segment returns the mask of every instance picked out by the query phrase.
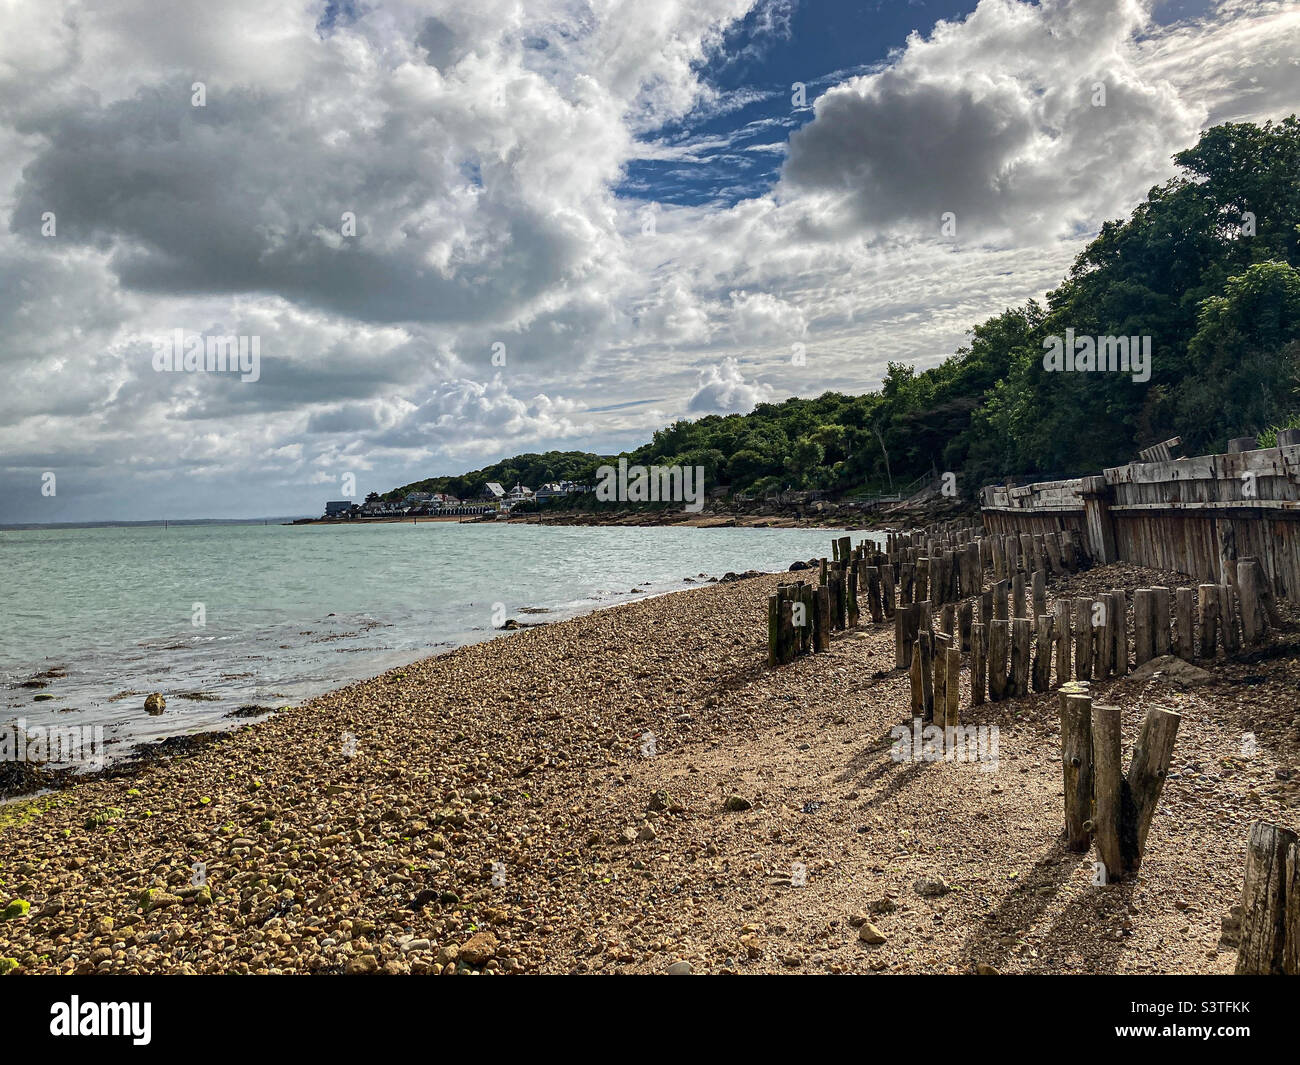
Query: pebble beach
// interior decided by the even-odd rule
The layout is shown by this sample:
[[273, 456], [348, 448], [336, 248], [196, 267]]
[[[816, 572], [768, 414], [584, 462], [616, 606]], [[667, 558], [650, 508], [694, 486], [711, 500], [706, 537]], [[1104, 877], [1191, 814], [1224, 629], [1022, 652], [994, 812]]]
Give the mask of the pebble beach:
[[[909, 722], [909, 676], [893, 669], [893, 623], [835, 634], [830, 651], [772, 670], [766, 666], [766, 598], [788, 573], [699, 586], [503, 636], [387, 672], [126, 772], [0, 807], [0, 969], [20, 973], [314, 973], [447, 975], [537, 973], [1231, 973], [1236, 954], [1220, 937], [1240, 894], [1247, 832], [1256, 818], [1294, 823], [1300, 803], [1300, 740], [1294, 718], [1295, 647], [1288, 645], [1208, 663], [1208, 680], [1186, 688], [1159, 676], [1094, 683], [1093, 696], [1124, 708], [1125, 757], [1150, 704], [1182, 713], [1173, 763], [1136, 881], [1096, 887], [1091, 856], [1064, 850], [1058, 698], [1054, 692], [971, 708], [963, 670], [962, 722], [998, 727], [997, 765], [893, 759], [891, 729]], [[1049, 581], [1049, 597], [1178, 582], [1178, 577], [1119, 564]]]

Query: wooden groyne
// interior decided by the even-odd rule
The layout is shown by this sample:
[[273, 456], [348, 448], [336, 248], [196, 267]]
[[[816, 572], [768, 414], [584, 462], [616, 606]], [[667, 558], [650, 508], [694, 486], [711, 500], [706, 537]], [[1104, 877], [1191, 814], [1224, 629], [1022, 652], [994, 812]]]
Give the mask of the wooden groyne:
[[1300, 589], [1300, 431], [1284, 431], [1278, 447], [1258, 450], [1250, 438], [1233, 441], [1234, 451], [1220, 455], [1172, 458], [1178, 440], [1167, 441], [1143, 454], [1153, 458], [1081, 478], [1016, 486], [985, 486], [980, 497], [984, 528], [993, 533], [1030, 535], [1065, 533], [1079, 536], [1089, 557], [1099, 565], [1122, 560], [1149, 568], [1178, 571], [1202, 581], [1237, 586], [1235, 568], [1239, 558], [1254, 558], [1265, 581], [1265, 595], [1296, 599]]

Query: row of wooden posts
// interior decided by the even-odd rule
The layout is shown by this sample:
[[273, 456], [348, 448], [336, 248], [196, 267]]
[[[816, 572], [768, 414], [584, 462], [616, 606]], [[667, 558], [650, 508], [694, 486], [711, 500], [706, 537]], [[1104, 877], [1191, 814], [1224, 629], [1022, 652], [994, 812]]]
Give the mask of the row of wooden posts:
[[[1055, 600], [1048, 614], [1044, 573], [1040, 570], [1032, 575], [1029, 604], [1022, 575], [999, 582], [978, 598], [942, 606], [937, 627], [929, 601], [900, 607], [895, 616], [895, 667], [912, 669], [912, 703], [928, 720], [933, 704], [925, 683], [938, 649], [970, 652], [971, 705], [1012, 698], [1050, 690], [1054, 666], [1057, 687], [1071, 680], [1102, 680], [1126, 675], [1130, 667], [1127, 593], [1118, 588], [1097, 596]], [[1242, 559], [1237, 566], [1237, 586], [1204, 584], [1197, 589], [1141, 588], [1133, 594], [1133, 666], [1170, 653], [1186, 660], [1213, 658], [1219, 646], [1229, 655], [1263, 640], [1270, 625], [1280, 624], [1276, 605], [1254, 559]], [[1026, 614], [1031, 604], [1036, 624]]]

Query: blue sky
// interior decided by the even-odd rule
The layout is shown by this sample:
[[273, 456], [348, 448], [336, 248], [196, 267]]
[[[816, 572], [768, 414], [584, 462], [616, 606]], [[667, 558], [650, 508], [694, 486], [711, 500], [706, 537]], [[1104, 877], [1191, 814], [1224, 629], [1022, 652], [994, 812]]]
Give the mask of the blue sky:
[[[353, 481], [360, 495], [435, 474], [462, 472], [522, 451], [628, 449], [674, 418], [747, 411], [760, 401], [876, 388], [890, 360], [932, 367], [959, 347], [971, 326], [1056, 285], [1090, 235], [1173, 174], [1172, 157], [1215, 122], [1276, 118], [1300, 108], [1300, 6], [1292, 0], [984, 0], [980, 3], [839, 3], [781, 0], [542, 0], [228, 0], [124, 0], [85, 8], [75, 0], [16, 0], [0, 38], [0, 501], [0, 522], [308, 514]], [[154, 344], [177, 331], [194, 338], [257, 337], [261, 361], [256, 379], [156, 369]], [[792, 106], [793, 83], [805, 84], [807, 107]], [[942, 214], [957, 218], [956, 234], [940, 232]]]

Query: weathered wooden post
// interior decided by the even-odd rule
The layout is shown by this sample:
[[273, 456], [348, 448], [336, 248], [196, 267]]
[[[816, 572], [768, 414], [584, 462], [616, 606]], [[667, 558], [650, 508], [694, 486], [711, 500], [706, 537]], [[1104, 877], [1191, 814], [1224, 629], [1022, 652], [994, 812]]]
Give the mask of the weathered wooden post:
[[987, 662], [989, 697], [994, 702], [1001, 701], [1007, 697], [1008, 674], [1007, 670], [1008, 664], [1009, 622], [1003, 619], [996, 619], [990, 624], [989, 635], [989, 653]]
[[910, 605], [914, 600], [915, 567], [913, 563], [905, 562], [899, 564], [898, 598], [901, 605]]
[[973, 618], [974, 599], [965, 599], [957, 607], [957, 635], [959, 639], [959, 646], [961, 650], [969, 652], [971, 645], [971, 629]]
[[1126, 823], [1125, 839], [1136, 837], [1136, 852], [1129, 856], [1125, 871], [1126, 875], [1136, 873], [1140, 867], [1152, 818], [1167, 777], [1181, 715], [1172, 711], [1154, 707], [1149, 709], [1143, 727], [1133, 751], [1127, 778], [1128, 791], [1132, 801], [1134, 822], [1133, 831], [1129, 831]]
[[1220, 626], [1225, 653], [1231, 654], [1240, 650], [1241, 642], [1237, 622], [1235, 606], [1235, 593], [1231, 585], [1225, 583], [1218, 585], [1218, 591], [1220, 603]]
[[768, 596], [768, 667], [774, 667], [780, 664], [780, 606], [781, 598], [779, 592], [774, 592]]
[[1186, 661], [1190, 661], [1194, 656], [1193, 624], [1194, 592], [1190, 587], [1178, 587], [1175, 593], [1175, 626], [1173, 654]]
[[848, 627], [856, 629], [860, 620], [860, 611], [858, 601], [859, 561], [855, 557], [847, 562], [845, 589], [846, 587], [846, 610]]
[[1262, 636], [1264, 620], [1258, 596], [1258, 567], [1253, 558], [1238, 560], [1238, 588], [1240, 603], [1243, 641], [1248, 645], [1253, 645], [1259, 642]]
[[1023, 572], [1017, 572], [1012, 579], [1012, 618], [1026, 617], [1026, 593], [1025, 578]]
[[873, 624], [879, 624], [883, 619], [881, 592], [880, 569], [876, 566], [866, 566], [864, 574], [866, 585], [867, 605]]
[[814, 649], [817, 618], [816, 614], [815, 589], [813, 585], [800, 581], [799, 586], [799, 600], [802, 607], [802, 628], [800, 636], [800, 643], [801, 653], [812, 653]]
[[992, 590], [993, 600], [993, 620], [1009, 621], [1007, 595], [1009, 584], [1009, 580], [1003, 579], [995, 583]]
[[1161, 586], [1157, 586], [1152, 589], [1154, 610], [1153, 615], [1154, 632], [1153, 651], [1157, 657], [1169, 654], [1171, 649], [1170, 624], [1170, 588]]
[[935, 724], [942, 727], [946, 719], [947, 709], [948, 651], [951, 646], [951, 637], [945, 633], [936, 633], [933, 638], [934, 644], [932, 669], [933, 683], [933, 716]]
[[1111, 630], [1111, 604], [1108, 596], [1103, 594], [1101, 598], [1093, 601], [1091, 610], [1095, 633], [1094, 676], [1098, 679], [1107, 679], [1113, 671], [1114, 642]]
[[1109, 592], [1109, 597], [1111, 609], [1109, 615], [1112, 627], [1113, 647], [1112, 665], [1116, 677], [1126, 676], [1128, 670], [1127, 607], [1126, 592], [1120, 588]]
[[1061, 748], [1064, 782], [1066, 843], [1069, 850], [1086, 853], [1091, 842], [1090, 825], [1092, 815], [1093, 771], [1091, 709], [1092, 703], [1085, 684], [1071, 681], [1060, 688]]
[[922, 679], [924, 668], [919, 638], [913, 645], [910, 669], [911, 719], [924, 718], [923, 684]]
[[829, 588], [825, 585], [820, 585], [814, 589], [814, 610], [815, 622], [814, 629], [815, 651], [820, 652], [828, 652], [830, 648], [831, 626], [830, 597]]
[[1123, 877], [1124, 861], [1121, 845], [1121, 823], [1123, 803], [1123, 778], [1121, 764], [1121, 748], [1120, 709], [1114, 706], [1096, 705], [1091, 708], [1094, 811], [1087, 826], [1092, 833], [1098, 856], [1104, 867], [1107, 881]]
[[838, 562], [833, 564], [830, 575], [829, 581], [832, 597], [833, 625], [836, 630], [842, 630], [846, 628], [847, 617], [846, 586], [846, 579], [843, 564]]
[[931, 721], [934, 715], [935, 701], [933, 670], [933, 659], [935, 647], [935, 634], [927, 627], [923, 626], [917, 632], [917, 646], [920, 651], [920, 669], [922, 693], [922, 716], [925, 721]]
[[1029, 671], [1032, 624], [1028, 618], [1016, 617], [1012, 622], [1011, 677], [1014, 697], [1022, 697], [1029, 693]]
[[1217, 639], [1218, 616], [1220, 604], [1217, 585], [1207, 583], [1198, 586], [1198, 603], [1199, 643], [1198, 647], [1199, 657], [1203, 659], [1214, 658]]
[[1046, 576], [1045, 571], [1040, 568], [1033, 571], [1032, 578], [1032, 612], [1031, 617], [1037, 618], [1047, 613], [1046, 589], [1045, 584]]
[[881, 568], [882, 592], [882, 606], [885, 617], [893, 617], [896, 609], [895, 592], [895, 576], [892, 564], [888, 564]]
[[1075, 680], [1092, 680], [1092, 647], [1093, 643], [1091, 613], [1091, 601], [1085, 598], [1077, 598], [1074, 603], [1075, 649]]
[[1155, 635], [1155, 592], [1148, 588], [1136, 589], [1134, 596], [1134, 657], [1135, 665], [1140, 665], [1154, 657]]
[[971, 690], [973, 706], [981, 705], [985, 702], [987, 647], [988, 638], [986, 624], [976, 622], [972, 624], [971, 635]]
[[778, 591], [779, 603], [779, 660], [782, 665], [792, 662], [795, 656], [796, 632], [794, 624], [794, 607], [793, 590], [788, 586], [784, 586]]
[[911, 648], [915, 641], [915, 625], [919, 615], [919, 606], [914, 604], [897, 609], [895, 616], [895, 649], [896, 653], [895, 668], [901, 669], [911, 665]]
[[1069, 600], [1059, 599], [1053, 603], [1056, 650], [1056, 674], [1058, 687], [1071, 680], [1071, 641]]
[[914, 563], [914, 584], [915, 584], [913, 601], [918, 602], [928, 599], [929, 579], [929, 560], [923, 556], [918, 556]]
[[1270, 625], [1275, 628], [1281, 627], [1281, 620], [1276, 603], [1272, 582], [1259, 560], [1254, 556], [1242, 556], [1238, 561], [1239, 583], [1240, 581], [1240, 567], [1247, 562], [1256, 565], [1256, 595], [1258, 602], [1262, 605], [1267, 622], [1263, 627], [1264, 632]]
[[960, 650], [955, 647], [951, 647], [946, 651], [947, 663], [947, 676], [945, 681], [946, 703], [946, 711], [945, 728], [954, 729], [959, 725], [960, 717], [959, 708], [961, 659]]
[[1250, 830], [1241, 906], [1242, 916], [1236, 971], [1237, 975], [1300, 975], [1300, 839], [1295, 832], [1275, 824], [1258, 820]]
[[940, 628], [942, 632], [952, 635], [956, 634], [956, 626], [955, 622], [956, 612], [956, 604], [949, 602], [943, 605], [940, 614]]
[[1050, 614], [1039, 614], [1037, 620], [1037, 629], [1036, 652], [1033, 665], [1033, 691], [1038, 692], [1046, 692], [1050, 685], [1053, 644], [1053, 619]]

